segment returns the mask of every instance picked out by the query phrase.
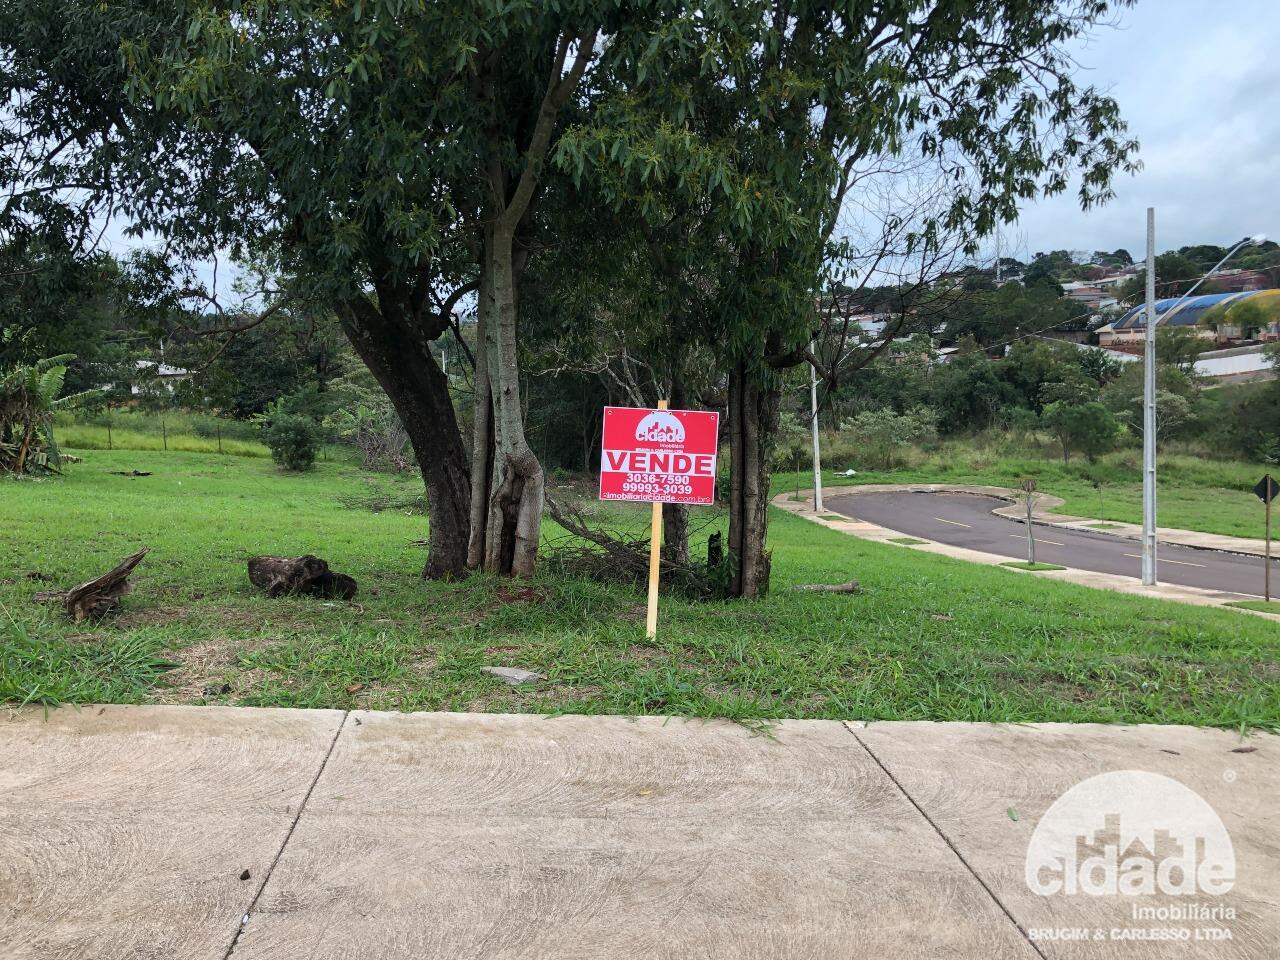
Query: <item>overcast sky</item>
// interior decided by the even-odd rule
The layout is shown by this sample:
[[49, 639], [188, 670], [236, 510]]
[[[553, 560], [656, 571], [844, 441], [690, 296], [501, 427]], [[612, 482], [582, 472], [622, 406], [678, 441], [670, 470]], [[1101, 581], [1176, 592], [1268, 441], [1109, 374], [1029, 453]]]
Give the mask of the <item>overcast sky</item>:
[[1157, 251], [1199, 242], [1226, 244], [1260, 231], [1280, 240], [1280, 114], [1275, 101], [1278, 50], [1280, 46], [1280, 2], [1273, 0], [1139, 0], [1135, 8], [1121, 12], [1117, 28], [1100, 27], [1091, 41], [1079, 49], [1080, 80], [1108, 90], [1116, 98], [1133, 134], [1141, 143], [1142, 172], [1118, 180], [1115, 199], [1103, 207], [1082, 213], [1074, 196], [1065, 194], [1028, 207], [1004, 244], [1020, 259], [1046, 249], [1127, 249], [1139, 259], [1145, 247], [1145, 209], [1155, 206]]

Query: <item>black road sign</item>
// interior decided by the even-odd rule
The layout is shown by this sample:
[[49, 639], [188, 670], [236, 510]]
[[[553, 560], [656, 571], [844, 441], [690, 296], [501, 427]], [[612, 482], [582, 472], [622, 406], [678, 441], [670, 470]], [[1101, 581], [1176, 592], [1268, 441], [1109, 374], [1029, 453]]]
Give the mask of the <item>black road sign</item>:
[[1280, 484], [1269, 474], [1263, 477], [1253, 489], [1253, 492], [1265, 503], [1270, 503], [1280, 498]]

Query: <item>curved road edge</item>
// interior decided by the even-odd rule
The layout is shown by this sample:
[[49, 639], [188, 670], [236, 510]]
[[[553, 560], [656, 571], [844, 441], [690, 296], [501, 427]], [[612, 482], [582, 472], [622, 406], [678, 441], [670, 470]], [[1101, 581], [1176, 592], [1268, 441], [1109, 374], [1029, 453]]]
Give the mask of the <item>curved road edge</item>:
[[[1025, 518], [1025, 506], [1021, 503], [1022, 492], [1013, 488], [989, 485], [934, 483], [905, 483], [901, 484], [854, 484], [831, 487], [829, 491], [832, 496], [844, 494], [886, 492], [969, 493], [1009, 500], [1009, 506], [996, 509], [992, 513], [1021, 521]], [[1142, 529], [1140, 524], [1108, 520], [1105, 527], [1098, 527], [1100, 520], [1052, 512], [1065, 502], [1062, 498], [1043, 492], [1037, 492], [1037, 501], [1033, 509], [1033, 523], [1075, 529], [1141, 542]], [[1193, 548], [1260, 557], [1265, 555], [1265, 543], [1262, 539], [1246, 538], [1157, 526], [1159, 542]], [[800, 491], [803, 496], [812, 499], [812, 490]]]
[[[1014, 573], [1048, 578], [1094, 588], [1196, 605], [1222, 608], [1280, 622], [1280, 615], [1228, 605], [1218, 592], [1188, 586], [1161, 584], [1146, 586], [1137, 578], [1066, 567], [1060, 570], [1030, 571], [1008, 566], [1009, 557], [932, 541], [864, 521], [839, 516], [833, 513], [816, 514], [813, 507], [813, 490], [809, 489], [797, 492], [783, 492], [770, 500], [775, 507], [824, 527], [862, 539], [990, 566], [997, 566]], [[831, 489], [851, 492], [960, 492], [1012, 498], [1015, 493], [1008, 488], [973, 485], [926, 484], [903, 484], [899, 485], [854, 485]], [[1051, 507], [1063, 503], [1059, 498], [1042, 495]], [[1052, 523], [1035, 514], [1035, 519], [1043, 523]], [[903, 539], [917, 541], [913, 543], [895, 542]]]

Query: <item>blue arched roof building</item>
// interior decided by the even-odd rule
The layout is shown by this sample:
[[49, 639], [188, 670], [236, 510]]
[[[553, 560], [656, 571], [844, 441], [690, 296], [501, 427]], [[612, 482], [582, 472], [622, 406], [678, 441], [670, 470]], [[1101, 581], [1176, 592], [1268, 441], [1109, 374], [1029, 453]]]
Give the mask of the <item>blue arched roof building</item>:
[[[1164, 316], [1177, 302], [1178, 298], [1169, 298], [1156, 301], [1155, 306], [1157, 326], [1167, 325], [1180, 326], [1195, 326], [1207, 311], [1220, 304], [1235, 302], [1253, 296], [1262, 291], [1237, 292], [1199, 295], [1188, 298], [1171, 316]], [[1132, 308], [1111, 325], [1115, 331], [1124, 330], [1145, 329], [1145, 303]]]

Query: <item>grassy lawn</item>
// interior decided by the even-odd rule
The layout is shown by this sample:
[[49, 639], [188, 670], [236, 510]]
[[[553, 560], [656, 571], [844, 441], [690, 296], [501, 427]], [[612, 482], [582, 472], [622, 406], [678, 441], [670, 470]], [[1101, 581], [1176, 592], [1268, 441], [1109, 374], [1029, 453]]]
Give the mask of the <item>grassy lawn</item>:
[[222, 453], [237, 456], [269, 457], [271, 451], [258, 439], [260, 430], [253, 423], [223, 419], [189, 411], [171, 410], [162, 415], [135, 410], [120, 409], [111, 411], [111, 428], [100, 418], [92, 422], [85, 414], [67, 411], [56, 415], [56, 435], [61, 446], [70, 450], [160, 450], [204, 453]]
[[1237, 601], [1228, 605], [1230, 606], [1275, 614], [1280, 616], [1280, 600], [1275, 599], [1268, 601], [1260, 600]]
[[[1198, 608], [1090, 590], [856, 539], [775, 510], [771, 528], [775, 578], [770, 597], [755, 603], [702, 603], [665, 597], [658, 642], [643, 638], [643, 597], [631, 589], [584, 579], [559, 580], [546, 575], [526, 585], [477, 576], [461, 584], [424, 583], [416, 577], [424, 559], [420, 482], [364, 473], [343, 462], [323, 463], [310, 475], [284, 475], [267, 459], [189, 453], [91, 450], [60, 479], [0, 483], [0, 700], [221, 703], [315, 707], [703, 715], [749, 720], [784, 716], [885, 719], [1166, 722], [1280, 727], [1280, 625], [1240, 612]], [[322, 555], [361, 584], [356, 603], [259, 596], [248, 585], [243, 561], [255, 553]], [[71, 625], [55, 609], [31, 601], [36, 591], [87, 580], [144, 543], [152, 548], [119, 615], [102, 623]], [[547, 676], [538, 686], [512, 688], [479, 670], [484, 665], [525, 666]], [[844, 581], [861, 580], [861, 595], [794, 592], [794, 584]], [[152, 476], [119, 476], [136, 468]]]
[[[122, 450], [161, 451], [165, 449], [176, 452], [218, 453], [219, 441], [214, 437], [205, 437], [183, 432], [170, 432], [167, 436], [125, 428], [109, 431], [102, 425], [74, 424], [58, 430], [58, 441], [71, 452], [90, 450]], [[259, 457], [270, 457], [270, 450], [261, 442], [224, 438], [221, 442], [222, 451], [225, 455]]]
[[[1065, 499], [1058, 512], [1099, 520], [1142, 523], [1141, 451], [1121, 450], [1107, 456], [1094, 465], [1075, 457], [1069, 465], [1033, 441], [1026, 444], [1026, 453], [1009, 452], [1018, 445], [1005, 438], [999, 441], [965, 440], [944, 442], [937, 450], [908, 452], [906, 465], [892, 469], [875, 469], [859, 462], [856, 451], [845, 451], [841, 443], [832, 443], [833, 454], [825, 460], [824, 486], [875, 483], [946, 482], [1014, 487], [1027, 476], [1038, 478], [1039, 490]], [[1264, 473], [1280, 474], [1280, 467], [1227, 460], [1213, 460], [1174, 451], [1161, 453], [1158, 463], [1159, 521], [1161, 526], [1252, 538], [1264, 537], [1264, 510], [1252, 489]], [[779, 477], [780, 490], [812, 486], [812, 473], [800, 472]], [[847, 467], [859, 471], [852, 479], [841, 475]], [[1101, 498], [1092, 480], [1102, 480]]]

